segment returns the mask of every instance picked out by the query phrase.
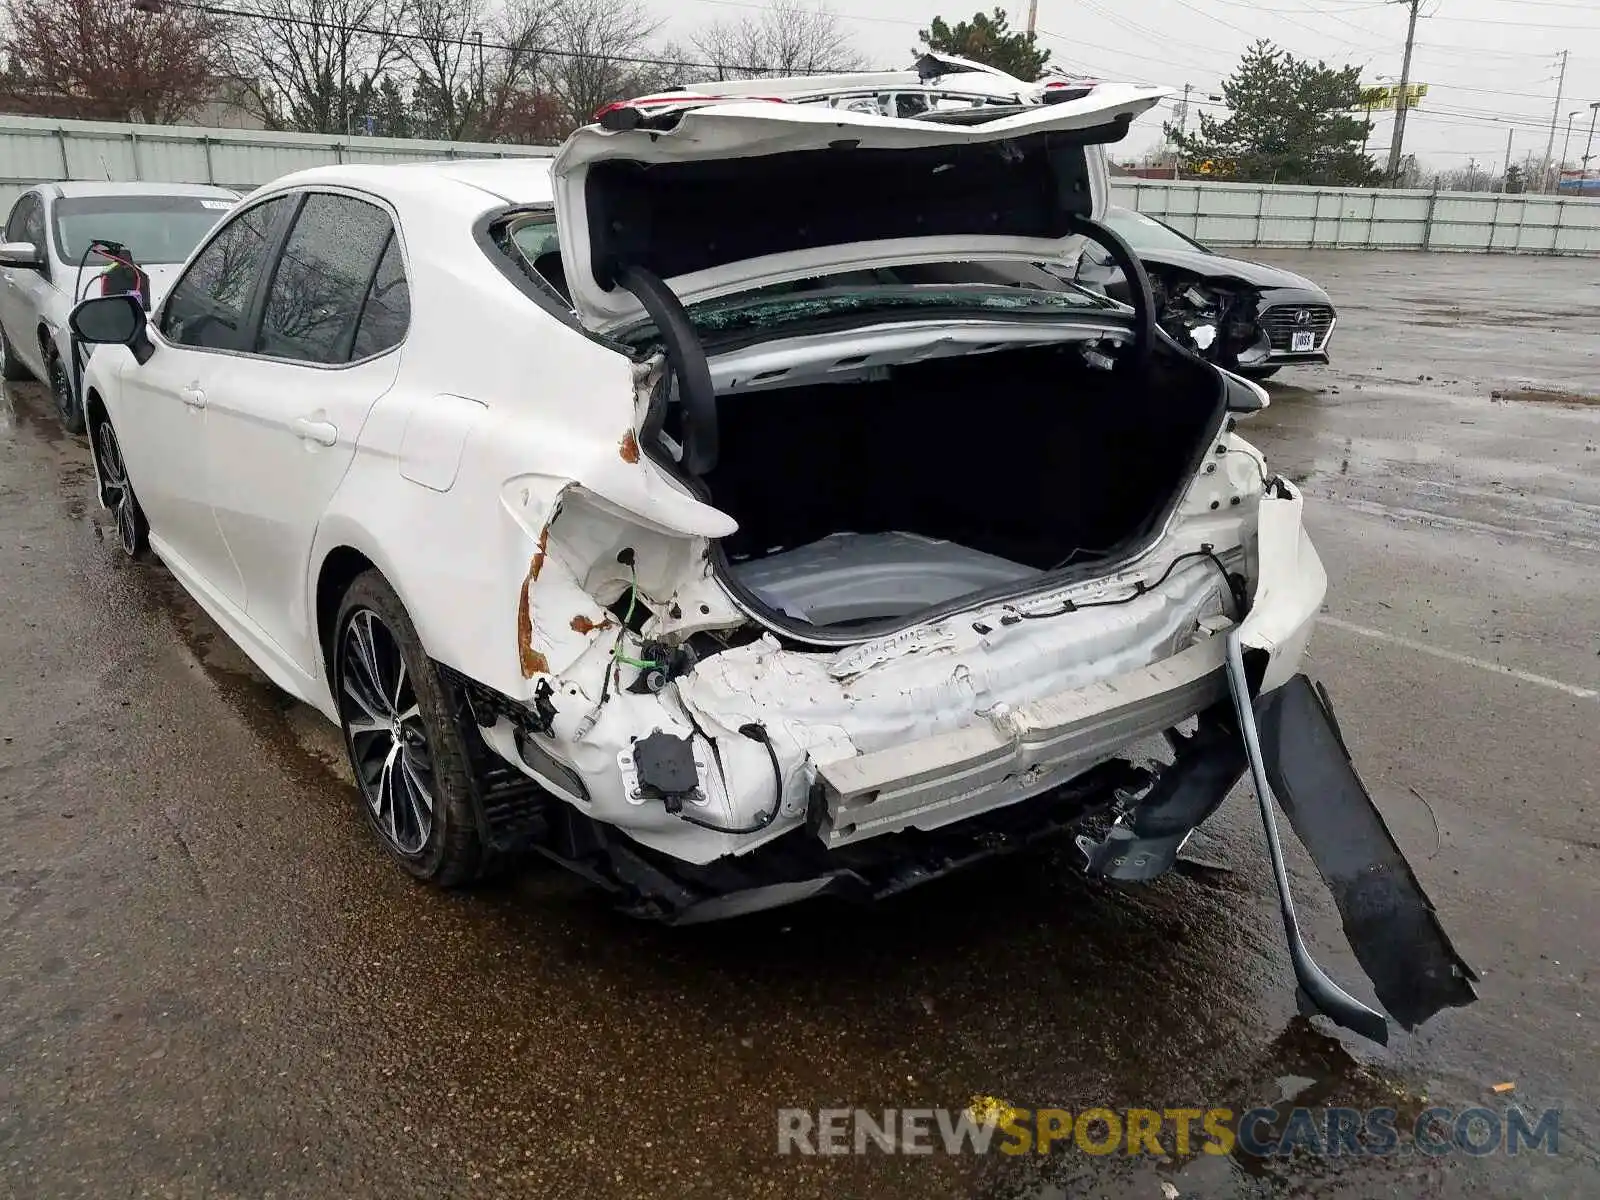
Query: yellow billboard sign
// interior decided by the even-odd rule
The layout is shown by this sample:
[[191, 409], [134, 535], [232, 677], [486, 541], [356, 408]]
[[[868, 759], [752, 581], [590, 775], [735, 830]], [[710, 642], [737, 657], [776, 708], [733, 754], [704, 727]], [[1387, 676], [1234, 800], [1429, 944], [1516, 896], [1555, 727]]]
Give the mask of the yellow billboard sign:
[[[1368, 111], [1389, 111], [1401, 106], [1400, 101], [1402, 90], [1399, 86], [1379, 85], [1364, 87], [1360, 90], [1359, 107]], [[1409, 109], [1419, 106], [1420, 102], [1428, 93], [1428, 83], [1414, 83], [1406, 86], [1403, 90], [1405, 101], [1403, 107]]]

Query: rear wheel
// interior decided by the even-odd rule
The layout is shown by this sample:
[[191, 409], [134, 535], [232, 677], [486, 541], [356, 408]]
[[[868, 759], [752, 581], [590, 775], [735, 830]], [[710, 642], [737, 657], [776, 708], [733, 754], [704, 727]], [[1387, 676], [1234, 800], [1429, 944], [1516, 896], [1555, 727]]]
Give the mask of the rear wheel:
[[370, 570], [357, 578], [345, 594], [336, 624], [332, 678], [347, 750], [368, 821], [391, 856], [416, 877], [446, 888], [471, 882], [482, 872], [486, 857], [476, 818], [469, 760], [452, 703], [400, 600], [380, 573]]
[[0, 326], [0, 377], [7, 381], [18, 382], [32, 379], [32, 373], [15, 355], [9, 339], [5, 336], [3, 326]]
[[96, 425], [95, 438], [102, 491], [107, 506], [113, 514], [120, 544], [131, 558], [141, 557], [148, 544], [148, 525], [131, 485], [118, 440], [109, 419], [102, 415]]
[[59, 355], [52, 353], [48, 360], [48, 381], [62, 425], [69, 433], [82, 434], [86, 430], [85, 415], [72, 384], [70, 374]]

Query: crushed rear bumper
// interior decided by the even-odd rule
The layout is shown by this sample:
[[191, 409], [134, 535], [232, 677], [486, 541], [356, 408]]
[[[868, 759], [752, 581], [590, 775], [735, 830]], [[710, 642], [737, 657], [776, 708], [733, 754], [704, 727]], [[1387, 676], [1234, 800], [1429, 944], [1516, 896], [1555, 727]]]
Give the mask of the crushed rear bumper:
[[1375, 1041], [1388, 1041], [1386, 1018], [1336, 986], [1312, 960], [1300, 932], [1272, 807], [1281, 808], [1333, 895], [1347, 939], [1384, 1009], [1408, 1031], [1445, 1009], [1473, 1003], [1476, 975], [1452, 945], [1432, 904], [1354, 768], [1325, 691], [1299, 673], [1274, 690], [1256, 695], [1237, 635], [1230, 635], [1228, 682], [1233, 718], [1216, 709], [1204, 716], [1197, 732], [1178, 746], [1175, 759], [1134, 807], [1123, 812], [1102, 841], [1078, 837], [1090, 874], [1127, 882], [1150, 881], [1172, 867], [1191, 832], [1217, 809], [1248, 768], [1254, 783], [1303, 1011], [1321, 1014]]
[[1254, 701], [1265, 770], [1272, 794], [1333, 895], [1349, 943], [1383, 1007], [1408, 1031], [1446, 1008], [1473, 1003], [1477, 976], [1452, 945], [1428, 896], [1354, 768], [1325, 691], [1300, 674], [1284, 686]]

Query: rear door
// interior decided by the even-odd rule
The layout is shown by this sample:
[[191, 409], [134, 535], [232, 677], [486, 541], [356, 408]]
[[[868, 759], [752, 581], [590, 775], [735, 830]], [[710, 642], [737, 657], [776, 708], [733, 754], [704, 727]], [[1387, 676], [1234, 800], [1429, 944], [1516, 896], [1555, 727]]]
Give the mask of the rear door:
[[236, 607], [243, 607], [244, 586], [213, 516], [205, 451], [205, 411], [210, 398], [221, 393], [250, 341], [253, 313], [265, 266], [291, 207], [284, 197], [275, 197], [234, 214], [219, 228], [177, 281], [152, 323], [156, 352], [142, 365], [130, 360], [123, 370], [121, 388], [106, 397], [130, 477], [159, 548], [182, 561], [171, 566]]
[[265, 287], [259, 324], [248, 353], [236, 359], [226, 385], [208, 396], [206, 442], [215, 518], [243, 578], [248, 618], [289, 657], [312, 675], [317, 669], [314, 622], [305, 609], [305, 587], [313, 539], [321, 517], [351, 463], [361, 428], [371, 407], [395, 382], [410, 309], [402, 246], [389, 211], [371, 199], [340, 191], [311, 191], [304, 198]]

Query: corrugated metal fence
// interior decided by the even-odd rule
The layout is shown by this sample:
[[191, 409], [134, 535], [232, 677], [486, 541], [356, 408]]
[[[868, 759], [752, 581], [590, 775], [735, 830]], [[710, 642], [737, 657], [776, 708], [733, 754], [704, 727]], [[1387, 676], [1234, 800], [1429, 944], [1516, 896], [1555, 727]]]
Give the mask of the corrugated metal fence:
[[1115, 202], [1163, 220], [1200, 241], [1227, 245], [1600, 255], [1600, 200], [1567, 197], [1214, 183], [1117, 178], [1113, 190]]
[[[1117, 201], [1163, 219], [1202, 241], [1248, 246], [1416, 249], [1600, 255], [1600, 199], [1230, 184], [1118, 178], [1113, 189]], [[63, 179], [215, 183], [245, 191], [294, 170], [343, 162], [382, 163], [445, 159], [551, 155], [551, 147], [450, 142], [71, 121], [0, 115], [0, 213], [8, 211], [17, 193], [32, 184]]]
[[63, 179], [211, 183], [246, 191], [294, 170], [340, 163], [387, 163], [458, 158], [550, 156], [552, 147], [393, 139], [58, 120], [0, 115], [0, 214], [8, 210], [18, 194], [32, 184]]

